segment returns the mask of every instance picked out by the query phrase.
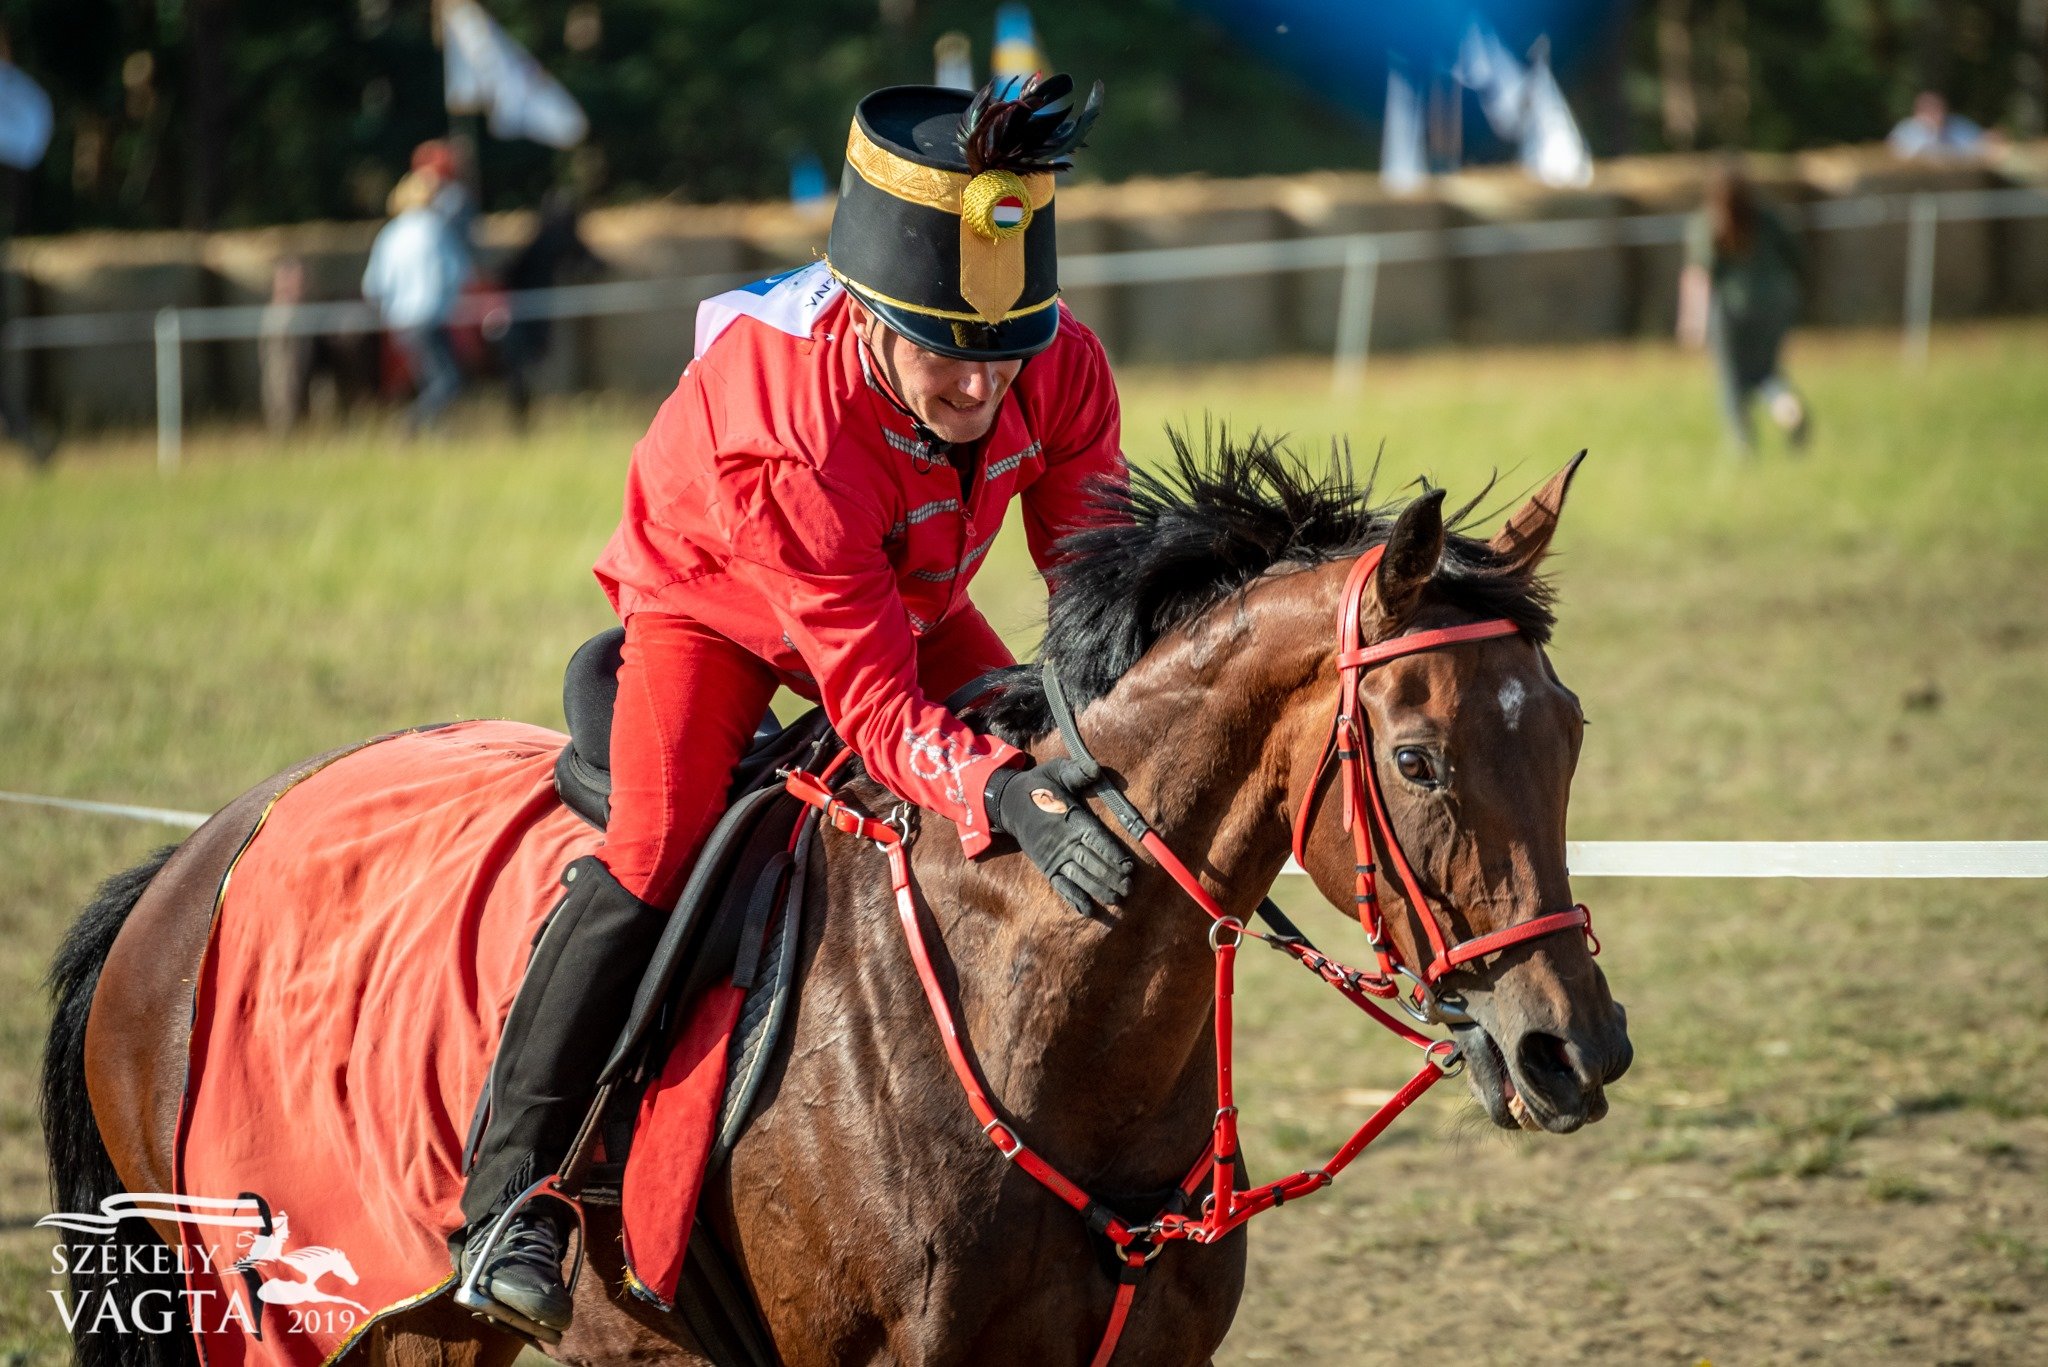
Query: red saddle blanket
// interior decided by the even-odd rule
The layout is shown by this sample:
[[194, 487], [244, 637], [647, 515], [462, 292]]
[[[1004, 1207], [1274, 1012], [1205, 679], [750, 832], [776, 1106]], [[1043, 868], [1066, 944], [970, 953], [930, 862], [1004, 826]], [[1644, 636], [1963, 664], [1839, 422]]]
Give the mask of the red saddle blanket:
[[[197, 986], [175, 1176], [179, 1194], [203, 1198], [260, 1197], [275, 1221], [271, 1237], [188, 1251], [188, 1303], [202, 1307], [193, 1328], [206, 1367], [319, 1367], [357, 1343], [373, 1320], [453, 1286], [446, 1238], [460, 1226], [461, 1159], [473, 1110], [541, 920], [559, 898], [562, 867], [597, 848], [601, 836], [557, 800], [551, 770], [565, 737], [545, 729], [509, 721], [478, 721], [401, 734], [353, 751], [304, 779], [276, 800], [225, 880]], [[715, 1121], [737, 992], [703, 1002], [642, 1107], [626, 1181], [627, 1258], [635, 1279], [665, 1302], [672, 1298]], [[184, 1225], [188, 1247], [219, 1233]], [[250, 1258], [252, 1277], [223, 1263]]]

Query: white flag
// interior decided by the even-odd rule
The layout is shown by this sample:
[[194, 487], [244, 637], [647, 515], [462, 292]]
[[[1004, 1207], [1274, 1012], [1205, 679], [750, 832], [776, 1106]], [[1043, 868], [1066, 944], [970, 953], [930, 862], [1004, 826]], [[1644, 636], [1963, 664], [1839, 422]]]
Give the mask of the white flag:
[[1582, 187], [1593, 181], [1593, 160], [1564, 96], [1549, 67], [1547, 58], [1539, 54], [1529, 69], [1527, 109], [1520, 162], [1531, 177], [1551, 187]]
[[1455, 81], [1476, 93], [1493, 132], [1503, 139], [1517, 139], [1523, 134], [1530, 88], [1530, 73], [1491, 29], [1475, 18], [1466, 31], [1452, 74]]
[[1382, 186], [1397, 193], [1407, 193], [1421, 188], [1428, 179], [1421, 100], [1415, 88], [1397, 71], [1389, 70], [1384, 124], [1381, 172]]
[[587, 118], [573, 97], [557, 82], [473, 0], [450, 0], [443, 12], [446, 105], [452, 114], [488, 113], [488, 130], [501, 140], [526, 139], [563, 149], [580, 143], [588, 132]]
[[33, 79], [11, 64], [0, 62], [0, 164], [27, 171], [40, 163], [50, 141], [53, 121], [52, 105], [48, 95]]

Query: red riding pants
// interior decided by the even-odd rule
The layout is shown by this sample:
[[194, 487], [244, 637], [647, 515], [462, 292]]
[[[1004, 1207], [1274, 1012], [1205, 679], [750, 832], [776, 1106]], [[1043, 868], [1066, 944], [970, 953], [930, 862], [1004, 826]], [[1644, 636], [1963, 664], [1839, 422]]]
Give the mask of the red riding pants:
[[[612, 798], [607, 833], [598, 855], [621, 884], [654, 906], [672, 906], [706, 837], [724, 811], [732, 768], [744, 754], [781, 680], [765, 661], [689, 618], [643, 611], [627, 617], [611, 741]], [[977, 610], [967, 605], [919, 640], [919, 682], [927, 697], [941, 699], [987, 671], [1014, 663], [1014, 658]]]

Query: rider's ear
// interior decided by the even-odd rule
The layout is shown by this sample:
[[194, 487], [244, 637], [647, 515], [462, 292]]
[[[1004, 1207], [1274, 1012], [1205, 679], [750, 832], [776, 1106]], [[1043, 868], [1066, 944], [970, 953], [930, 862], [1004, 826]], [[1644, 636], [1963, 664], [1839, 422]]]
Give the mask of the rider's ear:
[[1587, 452], [1582, 450], [1529, 499], [1527, 504], [1512, 516], [1491, 542], [1492, 547], [1504, 557], [1513, 571], [1523, 573], [1531, 571], [1546, 554], [1572, 480]]
[[1394, 633], [1414, 615], [1442, 557], [1445, 536], [1442, 513], [1445, 490], [1434, 488], [1403, 508], [1388, 538], [1382, 559], [1374, 576], [1373, 589], [1362, 609], [1365, 640], [1378, 640]]

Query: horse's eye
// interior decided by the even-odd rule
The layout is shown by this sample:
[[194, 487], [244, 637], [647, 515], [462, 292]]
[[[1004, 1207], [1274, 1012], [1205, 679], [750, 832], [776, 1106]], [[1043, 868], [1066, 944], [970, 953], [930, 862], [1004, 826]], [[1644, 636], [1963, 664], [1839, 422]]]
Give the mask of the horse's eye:
[[1397, 768], [1403, 778], [1426, 787], [1438, 786], [1439, 780], [1435, 764], [1427, 751], [1419, 747], [1407, 746], [1397, 750], [1394, 756]]

